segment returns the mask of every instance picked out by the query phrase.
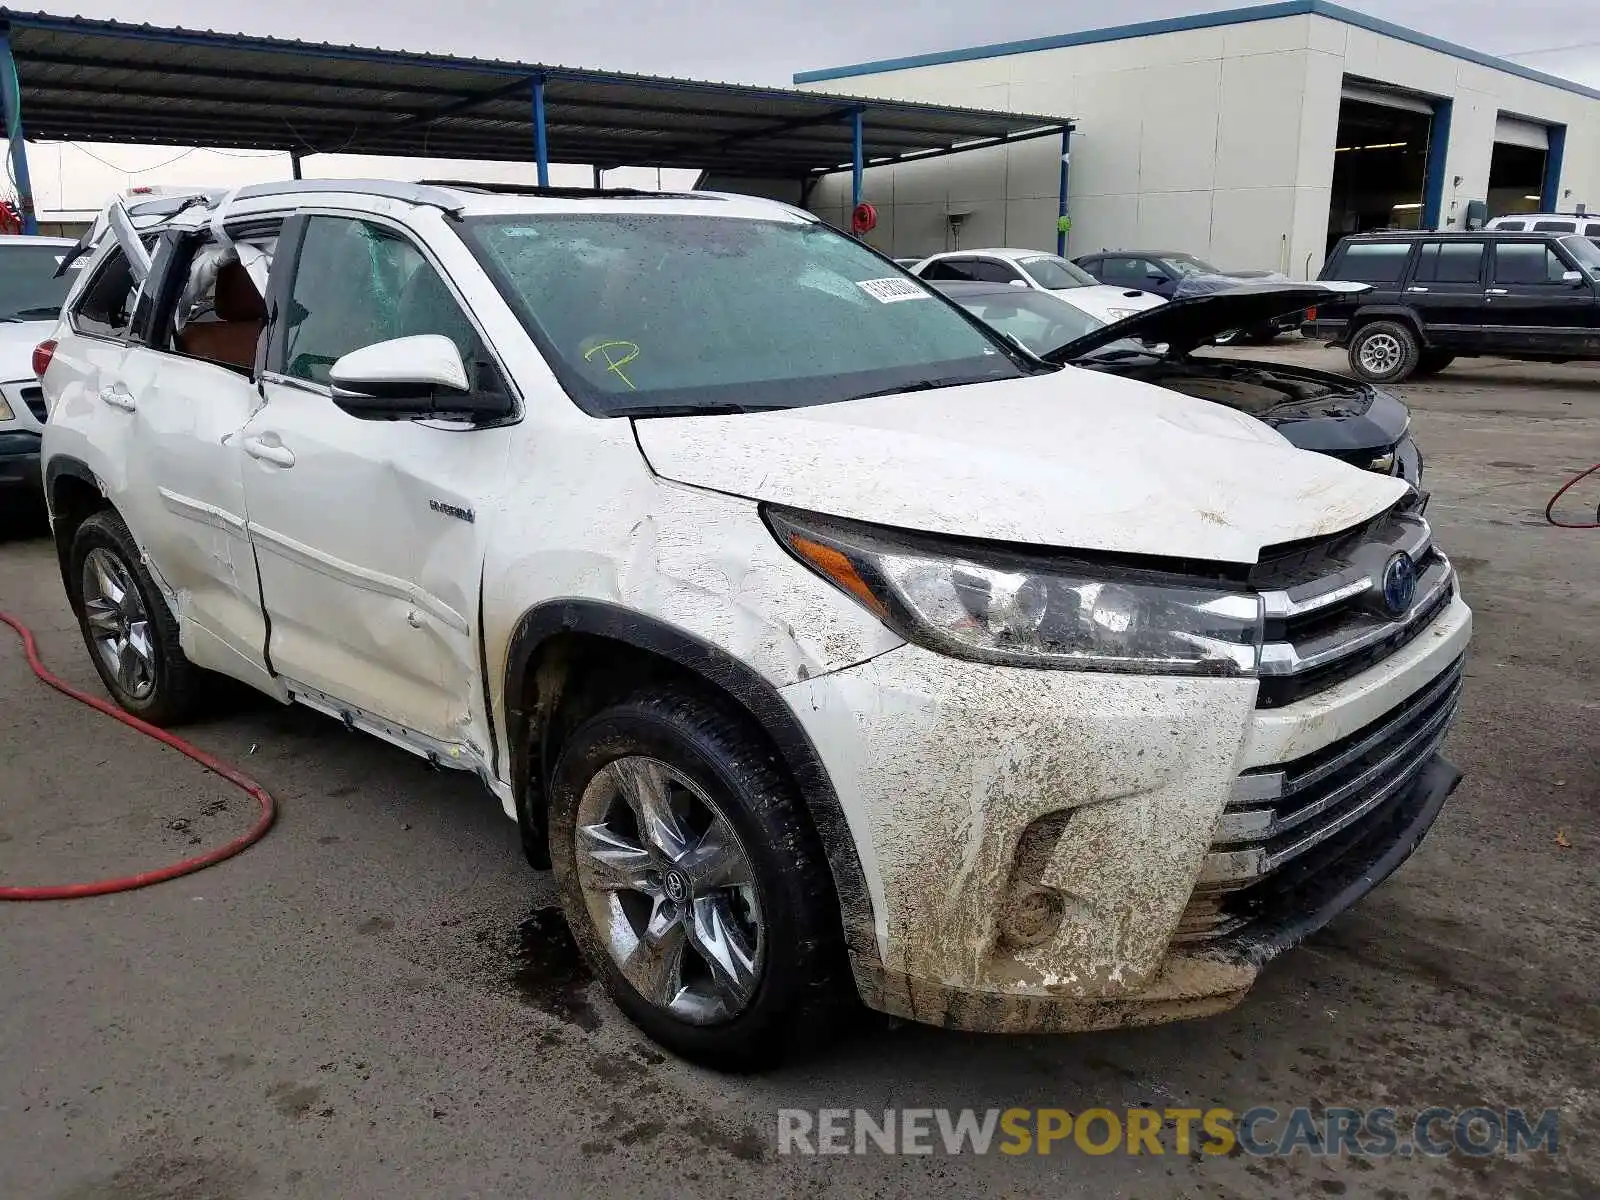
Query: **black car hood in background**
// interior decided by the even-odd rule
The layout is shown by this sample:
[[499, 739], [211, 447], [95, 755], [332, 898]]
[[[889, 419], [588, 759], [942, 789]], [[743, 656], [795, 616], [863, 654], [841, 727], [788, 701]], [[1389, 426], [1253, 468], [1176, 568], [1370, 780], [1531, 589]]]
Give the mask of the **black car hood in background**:
[[1179, 299], [1153, 307], [1064, 344], [1043, 356], [1049, 361], [1066, 364], [1124, 338], [1168, 345], [1168, 356], [1182, 356], [1228, 332], [1256, 327], [1290, 312], [1346, 299], [1353, 292], [1371, 290], [1363, 284], [1271, 284], [1244, 284], [1208, 295]]

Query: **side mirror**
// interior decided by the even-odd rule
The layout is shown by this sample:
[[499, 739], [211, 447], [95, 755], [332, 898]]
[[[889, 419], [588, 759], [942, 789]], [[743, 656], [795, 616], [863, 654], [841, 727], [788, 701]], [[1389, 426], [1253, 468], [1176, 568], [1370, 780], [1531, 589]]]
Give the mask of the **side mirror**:
[[1020, 288], [1026, 288], [1029, 286], [1027, 282], [1021, 279], [1013, 278], [1008, 281], [1010, 286]]
[[459, 353], [451, 339], [438, 334], [422, 334], [374, 343], [346, 354], [334, 363], [330, 372], [334, 404], [354, 417], [378, 420], [410, 420], [442, 417], [483, 420], [511, 415], [512, 398], [502, 394], [482, 394], [473, 391]]
[[1568, 285], [1575, 286], [1580, 286], [1585, 282], [1585, 278], [1582, 272], [1574, 270], [1566, 270], [1562, 276], [1562, 282]]

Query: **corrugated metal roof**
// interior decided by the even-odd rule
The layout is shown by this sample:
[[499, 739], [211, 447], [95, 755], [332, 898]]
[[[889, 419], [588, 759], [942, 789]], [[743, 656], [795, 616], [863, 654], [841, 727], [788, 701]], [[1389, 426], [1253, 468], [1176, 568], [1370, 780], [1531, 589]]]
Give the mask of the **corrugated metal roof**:
[[870, 161], [945, 151], [984, 139], [1007, 141], [1063, 129], [1065, 119], [502, 61], [467, 59], [0, 10], [0, 24], [7, 25], [21, 87], [23, 124], [29, 138], [268, 149], [306, 154], [335, 152], [516, 161], [533, 159], [532, 81], [544, 78], [547, 141], [552, 162], [703, 168], [723, 174], [793, 177], [839, 168], [852, 157], [851, 112], [864, 107], [864, 156]]

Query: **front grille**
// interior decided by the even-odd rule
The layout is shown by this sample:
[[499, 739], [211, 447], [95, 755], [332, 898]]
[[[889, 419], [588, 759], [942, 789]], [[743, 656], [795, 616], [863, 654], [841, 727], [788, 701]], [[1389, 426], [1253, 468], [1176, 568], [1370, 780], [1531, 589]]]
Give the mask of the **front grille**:
[[[1454, 573], [1448, 559], [1433, 546], [1427, 522], [1414, 507], [1395, 510], [1354, 530], [1280, 553], [1251, 573], [1264, 601], [1266, 619], [1257, 708], [1280, 707], [1333, 686], [1370, 668], [1417, 636], [1447, 607], [1454, 592]], [[1390, 561], [1402, 553], [1410, 557], [1416, 572], [1414, 597], [1406, 611], [1395, 613], [1384, 604], [1384, 575]]]
[[35, 419], [41, 423], [45, 423], [48, 418], [48, 410], [41, 387], [33, 384], [20, 389], [21, 399]]
[[1310, 878], [1327, 871], [1372, 838], [1406, 802], [1412, 784], [1437, 751], [1456, 712], [1462, 688], [1463, 661], [1458, 659], [1434, 680], [1364, 729], [1293, 762], [1243, 772], [1237, 779], [1201, 872], [1195, 894], [1179, 925], [1177, 941], [1204, 941], [1232, 933], [1271, 913], [1275, 902]]

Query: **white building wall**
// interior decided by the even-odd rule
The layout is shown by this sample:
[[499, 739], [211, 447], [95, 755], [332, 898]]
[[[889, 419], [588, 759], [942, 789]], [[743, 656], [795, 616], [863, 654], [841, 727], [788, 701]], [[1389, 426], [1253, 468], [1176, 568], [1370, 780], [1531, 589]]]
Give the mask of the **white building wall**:
[[[1300, 15], [854, 76], [801, 86], [859, 96], [934, 102], [1069, 117], [1076, 123], [1071, 160], [1069, 256], [1118, 247], [1185, 249], [1229, 267], [1273, 268], [1298, 277], [1315, 276], [1322, 264], [1330, 203], [1340, 98], [1346, 74], [1453, 100], [1443, 217], [1459, 225], [1466, 201], [1485, 198], [1496, 116], [1503, 112], [1568, 127], [1562, 184], [1562, 208], [1581, 201], [1600, 208], [1600, 101], [1322, 16]], [[867, 240], [895, 256], [919, 255], [959, 246], [1004, 245], [1054, 249], [1060, 142], [1043, 138], [1008, 147], [866, 171], [866, 198], [879, 208], [880, 226]], [[847, 225], [851, 181], [847, 173], [826, 177], [813, 193], [812, 209], [843, 227]], [[955, 242], [944, 214], [971, 209]]]

